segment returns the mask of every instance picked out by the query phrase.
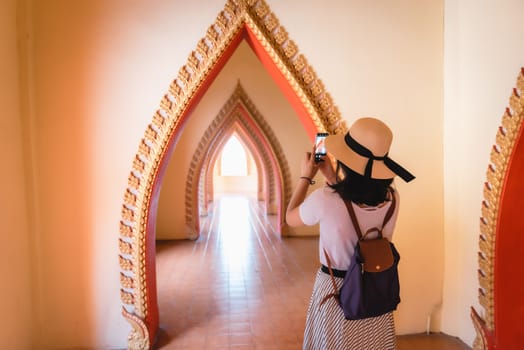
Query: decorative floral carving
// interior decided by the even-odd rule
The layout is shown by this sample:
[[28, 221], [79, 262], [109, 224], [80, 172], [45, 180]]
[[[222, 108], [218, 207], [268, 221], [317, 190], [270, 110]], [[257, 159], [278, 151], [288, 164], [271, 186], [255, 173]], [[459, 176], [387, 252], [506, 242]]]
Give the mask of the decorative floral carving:
[[121, 255], [119, 255], [119, 261], [121, 269], [125, 271], [131, 271], [133, 268], [133, 261], [125, 258]]
[[134, 217], [134, 211], [131, 209], [125, 206], [122, 209], [122, 218], [126, 221], [132, 221]]
[[146, 166], [144, 161], [140, 159], [138, 154], [137, 154], [133, 162], [133, 170], [134, 170], [140, 173], [144, 171]]
[[128, 289], [133, 289], [134, 287], [134, 281], [131, 277], [124, 275], [126, 274], [121, 273], [120, 275], [120, 279], [122, 287]]
[[121, 291], [121, 301], [125, 304], [130, 304], [128, 305], [134, 304], [135, 300], [134, 296], [132, 293], [122, 290]]
[[122, 221], [120, 223], [120, 232], [123, 237], [129, 238], [133, 236], [134, 232], [132, 227], [126, 224]]
[[137, 197], [130, 189], [127, 189], [124, 196], [124, 203], [130, 206], [135, 206]]
[[140, 185], [140, 178], [133, 172], [131, 172], [128, 178], [128, 185], [130, 188], [137, 189]]
[[131, 254], [133, 249], [131, 244], [130, 243], [123, 240], [124, 239], [119, 239], [119, 244], [120, 252], [124, 254]]

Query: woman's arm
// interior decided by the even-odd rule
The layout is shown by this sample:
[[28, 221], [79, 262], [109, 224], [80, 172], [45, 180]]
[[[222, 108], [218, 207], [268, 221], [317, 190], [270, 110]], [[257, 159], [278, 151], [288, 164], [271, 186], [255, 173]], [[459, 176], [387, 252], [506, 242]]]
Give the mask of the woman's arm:
[[315, 149], [313, 146], [313, 152], [307, 152], [302, 161], [301, 172], [301, 176], [296, 186], [286, 210], [286, 222], [289, 226], [294, 227], [303, 226], [304, 224], [300, 216], [299, 207], [305, 199], [309, 186], [314, 183], [313, 179], [319, 169], [326, 179], [327, 184], [332, 184], [336, 183], [336, 175], [329, 156], [324, 156], [320, 162], [315, 162], [314, 155]]
[[320, 162], [316, 163], [314, 159], [314, 148], [312, 152], [307, 152], [304, 156], [301, 167], [300, 177], [291, 198], [286, 211], [286, 223], [292, 227], [303, 226], [304, 224], [300, 216], [299, 207], [306, 197], [309, 186], [314, 183], [313, 177], [314, 178], [319, 168], [324, 162]]
[[307, 190], [310, 185], [310, 181], [304, 177], [301, 177], [298, 182], [297, 186], [296, 186], [289, 203], [286, 212], [286, 223], [292, 227], [303, 226], [304, 224], [300, 216], [299, 209], [300, 204], [303, 202], [307, 193]]

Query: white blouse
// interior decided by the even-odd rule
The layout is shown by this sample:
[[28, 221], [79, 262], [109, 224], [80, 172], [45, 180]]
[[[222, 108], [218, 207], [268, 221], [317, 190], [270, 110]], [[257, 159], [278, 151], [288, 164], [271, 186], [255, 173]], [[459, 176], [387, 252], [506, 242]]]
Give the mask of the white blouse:
[[[332, 268], [339, 270], [347, 270], [350, 264], [358, 238], [345, 204], [341, 197], [329, 187], [325, 186], [312, 192], [299, 207], [300, 216], [305, 225], [311, 225], [320, 224], [319, 254], [320, 262], [327, 267], [327, 262], [324, 255], [323, 249], [325, 248], [331, 260]], [[365, 233], [369, 229], [375, 227], [381, 227], [387, 211], [391, 204], [390, 202], [381, 207], [367, 207], [363, 208], [353, 203], [352, 204], [358, 221], [360, 226], [361, 232]], [[399, 202], [398, 190], [395, 190], [396, 202], [396, 207], [393, 215], [386, 225], [382, 232], [384, 237], [391, 241], [398, 214]]]

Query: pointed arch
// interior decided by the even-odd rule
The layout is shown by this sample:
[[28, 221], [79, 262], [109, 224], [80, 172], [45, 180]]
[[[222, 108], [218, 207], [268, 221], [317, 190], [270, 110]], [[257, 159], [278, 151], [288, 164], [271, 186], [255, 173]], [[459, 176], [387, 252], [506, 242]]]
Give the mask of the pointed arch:
[[[222, 119], [220, 123], [211, 126], [205, 131], [211, 141], [206, 143], [200, 142], [199, 149], [204, 147], [207, 151], [199, 152], [205, 155], [196, 159], [194, 156], [192, 165], [196, 167], [195, 173], [200, 174], [198, 183], [193, 185], [194, 179], [188, 178], [186, 192], [191, 192], [193, 197], [198, 194], [199, 202], [200, 206], [206, 206], [209, 201], [213, 199], [213, 186], [212, 182], [214, 165], [228, 140], [232, 134], [236, 132], [239, 136], [241, 141], [252, 154], [257, 167], [258, 176], [263, 176], [268, 170], [264, 164], [262, 154], [250, 139], [253, 135], [248, 135], [239, 120], [240, 116], [237, 114], [230, 114], [228, 118]], [[186, 209], [190, 209], [191, 219], [198, 220], [198, 213], [194, 212], [195, 205], [189, 206], [186, 202]], [[267, 182], [261, 183], [259, 182], [258, 186], [267, 187]]]
[[[256, 165], [258, 182], [257, 183], [257, 200], [263, 200], [268, 197], [265, 193], [268, 187], [268, 181], [267, 170], [261, 152], [256, 148], [256, 144], [250, 139], [250, 135], [247, 135], [244, 128], [235, 120], [228, 131], [226, 135], [223, 136], [225, 143], [233, 133], [237, 133], [239, 140], [242, 144], [250, 153]], [[223, 149], [222, 145], [220, 145], [221, 148], [217, 149], [211, 156], [209, 160], [204, 162], [206, 166], [202, 171], [200, 186], [198, 190], [199, 198], [203, 197], [207, 201], [201, 204], [206, 206], [205, 210], [207, 210], [207, 204], [213, 200], [213, 171], [214, 165]], [[232, 118], [238, 118], [238, 116], [232, 116]]]
[[[284, 208], [291, 195], [291, 189], [289, 167], [282, 148], [272, 129], [260, 113], [239, 83], [231, 96], [206, 130], [200, 141], [192, 160], [186, 185], [186, 227], [192, 239], [199, 236], [199, 210], [197, 203], [204, 206], [200, 208], [206, 211], [207, 200], [211, 198], [210, 185], [212, 174], [211, 170], [215, 160], [214, 158], [220, 151], [232, 132], [231, 128], [235, 127], [244, 143], [254, 156], [259, 172], [259, 180], [264, 179], [263, 183], [258, 184], [264, 188], [264, 197], [266, 205], [266, 212], [278, 215], [277, 221], [278, 225], [277, 231], [281, 232], [286, 229], [283, 225]], [[199, 187], [199, 183], [208, 185]]]
[[248, 155], [249, 153], [245, 147], [240, 141], [239, 138], [234, 131], [227, 140], [218, 157], [217, 160], [219, 164], [215, 164], [214, 169], [218, 172], [220, 176], [239, 176], [243, 177], [248, 175], [248, 162], [249, 160]]
[[[265, 201], [265, 213], [276, 214], [276, 211], [271, 211], [269, 197], [270, 199], [270, 189], [275, 187], [271, 185], [275, 182], [274, 177], [274, 173], [268, 169], [269, 159], [267, 149], [262, 149], [258, 148], [258, 144], [253, 140], [254, 134], [252, 133], [247, 133], [245, 128], [239, 126], [237, 121], [234, 125], [235, 131], [239, 134], [241, 143], [246, 147], [253, 157], [257, 170], [257, 201]], [[279, 162], [279, 168], [285, 170], [284, 174], [286, 174], [284, 179], [286, 189], [289, 183], [289, 173], [286, 160], [285, 162]], [[207, 184], [212, 184], [212, 179], [211, 166], [209, 166], [208, 171], [204, 173], [205, 180]], [[210, 186], [203, 190], [208, 196], [211, 200], [213, 188]], [[214, 161], [212, 159], [209, 165], [211, 165]], [[237, 116], [237, 118], [241, 118], [241, 116]], [[278, 147], [280, 149], [279, 144]]]
[[[205, 199], [201, 203], [199, 199], [200, 210], [199, 212], [200, 216], [207, 215], [207, 210], [208, 204], [214, 200], [214, 194], [213, 175], [212, 170], [220, 152], [216, 152], [214, 157], [212, 157], [206, 168], [201, 173], [198, 193]], [[241, 130], [235, 124], [233, 132], [239, 134], [239, 141], [242, 143], [243, 147], [247, 149], [255, 163], [257, 174], [257, 201], [264, 201], [267, 196], [263, 193], [267, 187], [266, 185], [267, 175], [263, 172], [264, 164], [258, 152], [253, 152], [254, 145], [245, 141], [246, 137], [240, 137]]]
[[336, 133], [345, 132], [347, 128], [329, 93], [325, 89], [323, 84], [282, 25], [264, 0], [228, 0], [212, 25], [207, 29], [205, 37], [200, 40], [162, 99], [160, 105], [141, 140], [128, 177], [128, 184], [124, 195], [120, 222], [119, 253], [121, 292], [121, 300], [123, 304], [123, 315], [133, 327], [129, 336], [129, 347], [135, 349], [149, 349], [153, 344], [158, 328], [158, 312], [155, 265], [155, 228], [160, 186], [170, 155], [176, 144], [185, 123], [211, 83], [243, 39], [248, 43], [295, 110], [306, 131], [312, 140], [317, 131]]
[[262, 181], [258, 181], [257, 186], [257, 190], [259, 194], [256, 198], [260, 199], [264, 197], [260, 195], [260, 191], [265, 191], [268, 185], [266, 173], [272, 170], [264, 164], [262, 153], [258, 150], [256, 145], [251, 138], [252, 137], [238, 120], [239, 116], [233, 116], [232, 120], [228, 122], [223, 131], [217, 136], [220, 140], [217, 148], [212, 153], [209, 161], [204, 162], [204, 167], [202, 170], [202, 183], [206, 186], [200, 186], [198, 190], [201, 195], [211, 201], [213, 200], [213, 169], [219, 157], [230, 137], [236, 133], [241, 143], [252, 156], [257, 168], [257, 177], [266, 177]]

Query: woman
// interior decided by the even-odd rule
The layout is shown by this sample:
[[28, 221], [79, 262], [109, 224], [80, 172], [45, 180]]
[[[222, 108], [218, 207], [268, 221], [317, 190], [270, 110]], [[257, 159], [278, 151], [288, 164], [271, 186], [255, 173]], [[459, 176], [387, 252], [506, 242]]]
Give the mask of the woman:
[[[348, 268], [358, 239], [344, 201], [350, 201], [354, 209], [362, 232], [366, 232], [370, 228], [381, 226], [385, 215], [391, 204], [391, 196], [395, 196], [397, 205], [391, 218], [383, 229], [383, 236], [391, 240], [398, 212], [398, 193], [391, 188], [394, 177], [398, 175], [408, 182], [415, 178], [411, 174], [389, 158], [388, 154], [392, 139], [392, 132], [386, 124], [375, 118], [361, 118], [354, 123], [346, 135], [334, 135], [328, 136], [325, 143], [328, 153], [335, 158], [337, 166], [335, 171], [329, 158], [316, 162], [312, 153], [306, 153], [301, 166], [301, 176], [286, 211], [286, 223], [293, 227], [320, 223], [319, 257], [322, 265], [317, 274], [307, 315], [303, 346], [303, 350], [364, 349], [395, 349], [395, 332], [392, 312], [380, 316], [357, 320], [346, 320], [340, 306], [333, 297], [320, 306], [325, 296], [334, 292], [324, 251], [328, 254], [332, 267], [338, 276], [342, 276]], [[315, 191], [306, 198], [307, 189], [319, 169], [326, 178], [326, 186]], [[344, 277], [334, 277], [339, 289]]]

